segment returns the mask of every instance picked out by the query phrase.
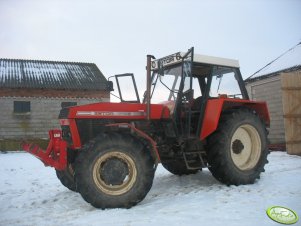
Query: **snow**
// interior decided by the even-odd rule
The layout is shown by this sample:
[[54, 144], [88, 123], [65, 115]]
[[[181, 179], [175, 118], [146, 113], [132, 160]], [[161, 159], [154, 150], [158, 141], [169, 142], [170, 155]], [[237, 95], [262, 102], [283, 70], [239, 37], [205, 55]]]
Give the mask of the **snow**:
[[[207, 169], [194, 175], [178, 177], [169, 173], [159, 164], [152, 189], [143, 201], [131, 209], [118, 209], [104, 210], [96, 209], [84, 201], [79, 194], [70, 191], [61, 185], [56, 176], [53, 168], [46, 167], [38, 160], [26, 153], [16, 153], [0, 154], [0, 174], [1, 178], [0, 195], [0, 225], [91, 225], [169, 225], [221, 225], [247, 226], [252, 225], [280, 225], [268, 218], [265, 211], [269, 206], [278, 205], [288, 207], [294, 210], [301, 216], [301, 157], [289, 155], [283, 152], [272, 152], [269, 156], [270, 163], [266, 166], [266, 172], [261, 175], [261, 179], [252, 185], [236, 186], [225, 186], [214, 179]], [[300, 225], [300, 221], [295, 225]]]

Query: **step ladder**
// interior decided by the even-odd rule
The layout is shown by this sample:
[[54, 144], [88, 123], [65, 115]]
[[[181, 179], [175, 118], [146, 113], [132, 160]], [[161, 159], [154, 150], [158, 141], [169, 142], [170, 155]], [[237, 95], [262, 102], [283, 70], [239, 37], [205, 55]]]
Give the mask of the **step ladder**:
[[[190, 151], [188, 152], [183, 152], [183, 156], [187, 169], [192, 170], [200, 169], [206, 167], [206, 163], [205, 165], [204, 161], [202, 157], [202, 154], [205, 154], [205, 152], [199, 151]], [[193, 159], [189, 159], [189, 156], [194, 156], [194, 158]]]

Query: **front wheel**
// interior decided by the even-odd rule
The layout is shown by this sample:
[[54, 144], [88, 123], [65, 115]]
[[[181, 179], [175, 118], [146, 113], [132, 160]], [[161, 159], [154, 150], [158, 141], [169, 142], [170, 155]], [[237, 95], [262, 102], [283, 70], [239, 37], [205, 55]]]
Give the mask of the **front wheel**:
[[260, 173], [264, 171], [264, 166], [267, 162], [268, 149], [267, 146], [267, 132], [265, 126], [258, 116], [250, 110], [246, 109], [237, 109], [235, 110], [226, 112], [222, 115], [217, 129], [208, 139], [207, 155], [208, 159], [209, 169], [217, 180], [229, 185], [252, 184], [260, 175]]
[[80, 151], [75, 163], [75, 174], [77, 189], [84, 199], [96, 208], [129, 208], [135, 205], [143, 199], [151, 188], [154, 176], [155, 169], [155, 165], [149, 149], [137, 139], [130, 135], [124, 134], [109, 133], [101, 135], [89, 142], [86, 148]]
[[68, 167], [64, 170], [56, 170], [56, 174], [58, 179], [59, 179], [62, 184], [63, 185], [70, 190], [75, 192], [77, 191], [76, 186], [74, 179], [74, 172], [73, 165], [69, 163], [67, 166]]

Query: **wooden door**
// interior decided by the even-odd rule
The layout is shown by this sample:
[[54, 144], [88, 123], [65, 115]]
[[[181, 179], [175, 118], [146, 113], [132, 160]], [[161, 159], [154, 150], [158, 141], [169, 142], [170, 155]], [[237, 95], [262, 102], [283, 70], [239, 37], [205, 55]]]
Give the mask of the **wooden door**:
[[301, 155], [301, 70], [296, 72], [282, 73], [281, 76], [282, 91], [283, 105], [284, 118], [285, 134], [286, 145], [287, 153]]

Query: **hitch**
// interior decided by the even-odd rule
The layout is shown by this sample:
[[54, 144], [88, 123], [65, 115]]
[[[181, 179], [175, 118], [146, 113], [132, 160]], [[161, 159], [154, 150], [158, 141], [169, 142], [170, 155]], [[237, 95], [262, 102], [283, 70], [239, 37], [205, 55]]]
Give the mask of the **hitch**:
[[62, 131], [57, 129], [55, 130], [50, 130], [49, 132], [49, 136], [50, 140], [48, 146], [46, 150], [44, 150], [37, 145], [36, 144], [22, 143], [21, 146], [23, 150], [33, 155], [42, 161], [45, 165], [45, 166], [49, 166], [53, 167], [58, 170], [64, 170], [67, 166], [67, 145], [66, 141], [62, 140]]

